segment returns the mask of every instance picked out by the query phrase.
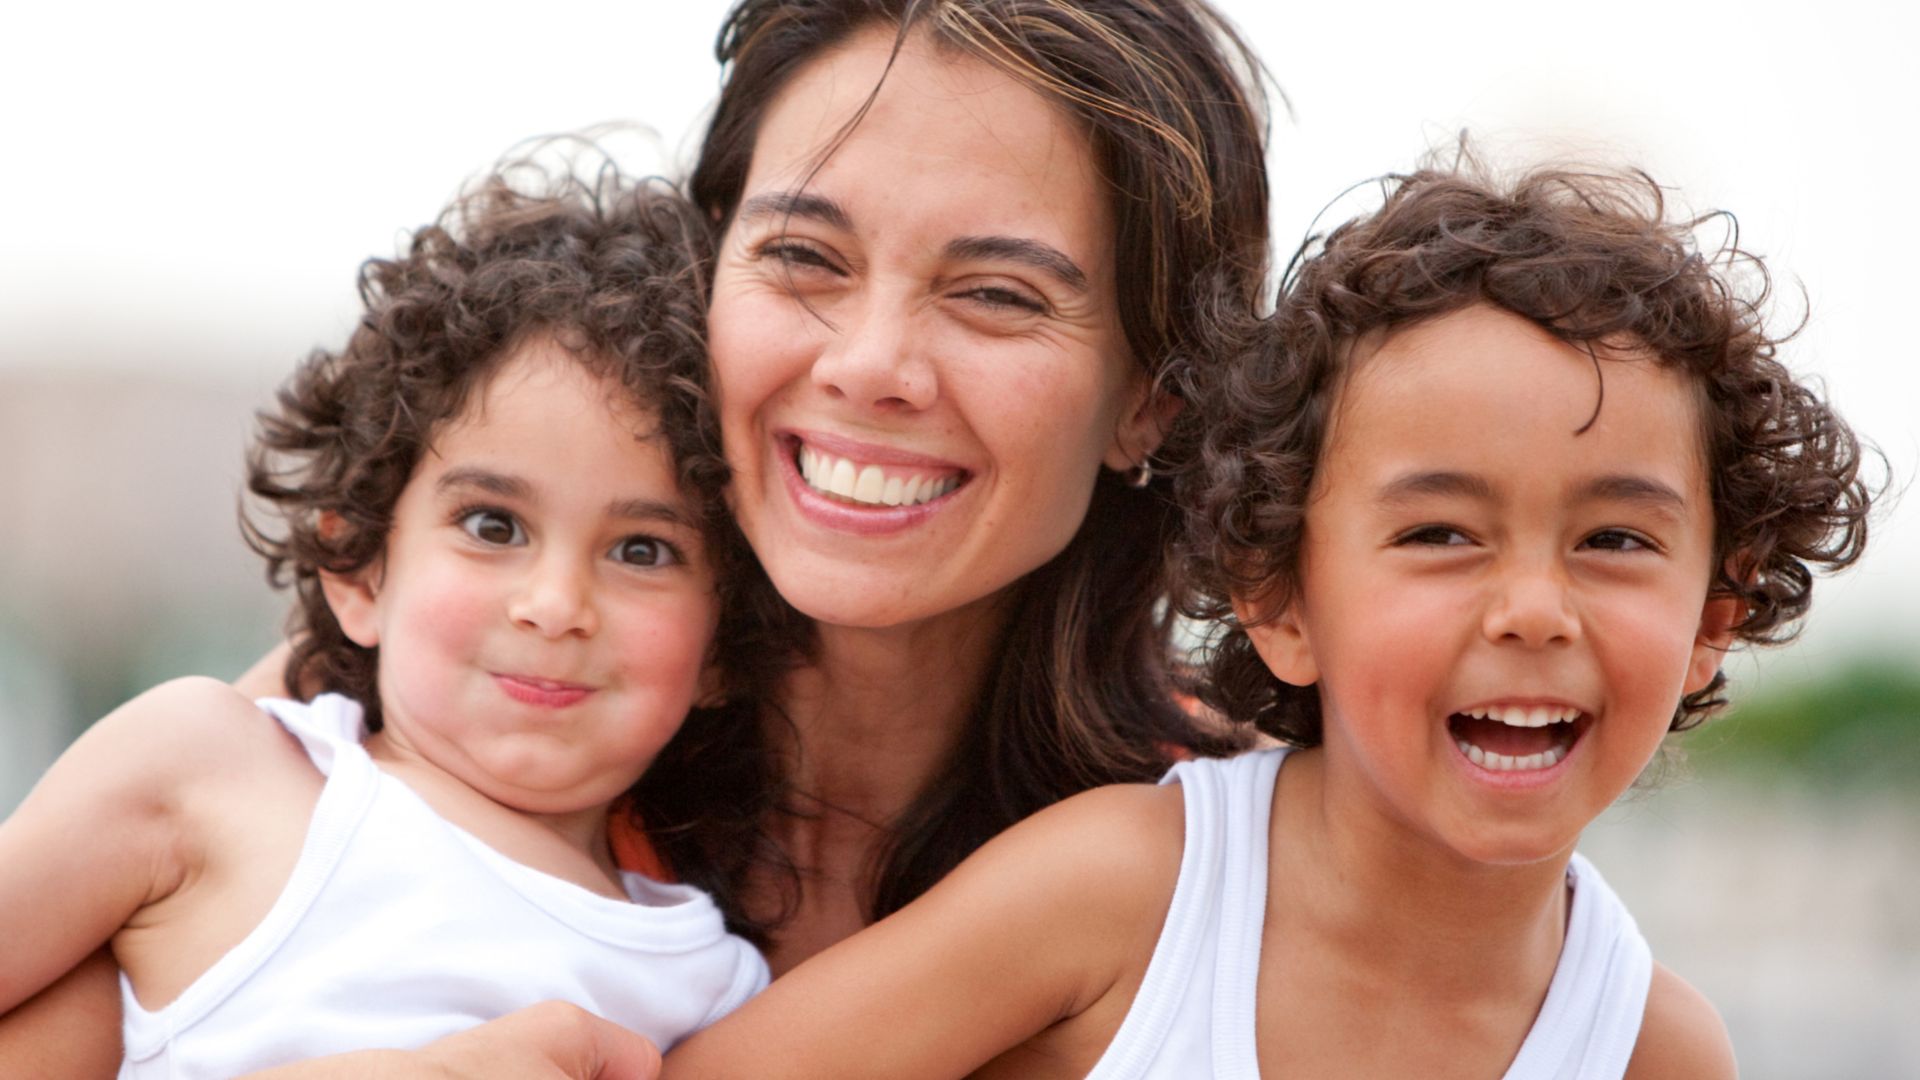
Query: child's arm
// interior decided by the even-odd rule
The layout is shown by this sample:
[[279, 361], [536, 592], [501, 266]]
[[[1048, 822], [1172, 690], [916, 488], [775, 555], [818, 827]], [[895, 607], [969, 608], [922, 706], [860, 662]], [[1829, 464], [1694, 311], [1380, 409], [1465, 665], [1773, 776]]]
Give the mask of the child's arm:
[[218, 771], [229, 764], [237, 706], [250, 711], [253, 726], [261, 725], [258, 711], [223, 684], [205, 678], [172, 682], [140, 696], [91, 727], [54, 765], [0, 830], [0, 931], [8, 942], [6, 963], [0, 965], [0, 1012], [12, 1009], [63, 975], [108, 940], [142, 908], [175, 892], [200, 863], [198, 840], [187, 826], [191, 803], [216, 782]]
[[1042, 811], [993, 840], [909, 907], [802, 964], [732, 1015], [671, 1051], [664, 1076], [671, 1080], [716, 1077], [961, 1077], [1057, 1022], [1077, 1016], [1108, 992], [1129, 968], [1143, 968], [1165, 919], [1184, 846], [1184, 815], [1180, 790], [1133, 785], [1090, 791]]
[[1665, 967], [1655, 963], [1640, 1032], [1624, 1080], [1731, 1080], [1737, 1076], [1737, 1067], [1730, 1039], [1718, 1011], [1703, 994]]

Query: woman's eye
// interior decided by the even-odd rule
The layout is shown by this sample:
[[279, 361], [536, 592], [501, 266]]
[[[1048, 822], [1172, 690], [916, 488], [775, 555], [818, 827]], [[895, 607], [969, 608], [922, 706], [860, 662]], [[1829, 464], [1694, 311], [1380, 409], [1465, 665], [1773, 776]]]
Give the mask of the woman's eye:
[[810, 245], [787, 239], [776, 238], [761, 245], [756, 253], [760, 256], [784, 264], [791, 269], [822, 269], [838, 274], [839, 270], [824, 253]]
[[996, 286], [982, 286], [964, 291], [962, 295], [986, 306], [1041, 314], [1046, 312], [1047, 306], [1044, 302], [1026, 293], [1008, 288]]
[[477, 509], [462, 514], [458, 520], [459, 526], [468, 534], [483, 543], [496, 546], [514, 546], [525, 542], [524, 532], [519, 522], [510, 515], [502, 511], [487, 509]]
[[1599, 550], [1618, 551], [1650, 550], [1655, 547], [1649, 539], [1629, 530], [1616, 528], [1602, 530], [1590, 536], [1583, 542], [1583, 546]]
[[612, 549], [610, 556], [614, 561], [636, 566], [655, 567], [671, 565], [680, 561], [678, 552], [672, 545], [661, 539], [645, 536], [632, 536], [620, 540]]
[[1396, 543], [1405, 546], [1430, 547], [1440, 547], [1463, 546], [1472, 543], [1471, 538], [1457, 528], [1444, 525], [1424, 525], [1409, 531], [1398, 538]]

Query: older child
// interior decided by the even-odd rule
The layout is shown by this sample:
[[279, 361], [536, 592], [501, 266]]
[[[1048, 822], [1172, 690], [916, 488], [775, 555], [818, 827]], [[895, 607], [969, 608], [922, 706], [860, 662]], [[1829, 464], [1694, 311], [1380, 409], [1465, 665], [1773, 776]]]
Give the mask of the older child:
[[1629, 915], [1574, 848], [1582, 829], [1634, 781], [1667, 736], [1722, 704], [1720, 660], [1731, 642], [1775, 639], [1807, 610], [1810, 565], [1844, 566], [1859, 554], [1867, 503], [1853, 434], [1777, 361], [1756, 309], [1663, 213], [1659, 189], [1646, 180], [1543, 171], [1503, 187], [1458, 173], [1424, 172], [1397, 181], [1379, 212], [1340, 228], [1297, 266], [1272, 322], [1251, 330], [1216, 382], [1189, 397], [1210, 416], [1200, 467], [1186, 479], [1191, 612], [1225, 622], [1200, 689], [1224, 713], [1292, 744], [1227, 760], [1182, 763], [1160, 788], [1103, 788], [1041, 813], [993, 842], [915, 905], [797, 969], [767, 994], [669, 1056], [667, 1076], [1089, 1076], [1101, 1080], [1254, 1076], [1598, 1078], [1731, 1076], [1729, 1040], [1710, 1004], [1651, 958]]
[[124, 971], [126, 1076], [226, 1076], [341, 1050], [416, 1046], [539, 1000], [566, 999], [669, 1045], [733, 1008], [766, 982], [766, 966], [703, 892], [619, 871], [608, 846], [608, 808], [648, 768], [697, 701], [718, 691], [712, 643], [720, 613], [719, 482], [701, 399], [704, 223], [674, 192], [605, 175], [531, 196], [496, 174], [418, 235], [402, 258], [369, 262], [360, 282], [368, 310], [344, 351], [314, 355], [282, 391], [251, 459], [251, 488], [282, 520], [278, 530], [249, 521], [249, 539], [298, 590], [297, 641], [287, 683], [330, 691], [309, 703], [246, 700], [212, 680], [179, 680], [143, 695], [96, 725], [63, 756], [0, 831], [0, 922], [10, 946], [0, 974], [0, 1009], [11, 1008], [105, 941]]

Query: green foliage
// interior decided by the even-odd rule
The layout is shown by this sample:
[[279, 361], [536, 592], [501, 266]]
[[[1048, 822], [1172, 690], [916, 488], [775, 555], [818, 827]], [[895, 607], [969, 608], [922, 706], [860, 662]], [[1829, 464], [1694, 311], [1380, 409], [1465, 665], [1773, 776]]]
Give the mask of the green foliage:
[[1910, 791], [1920, 786], [1920, 661], [1877, 658], [1859, 660], [1791, 684], [1764, 688], [1746, 700], [1737, 699], [1733, 710], [1685, 738], [1689, 762], [1703, 776], [1759, 772], [1789, 773], [1808, 785], [1827, 788], [1896, 787]]

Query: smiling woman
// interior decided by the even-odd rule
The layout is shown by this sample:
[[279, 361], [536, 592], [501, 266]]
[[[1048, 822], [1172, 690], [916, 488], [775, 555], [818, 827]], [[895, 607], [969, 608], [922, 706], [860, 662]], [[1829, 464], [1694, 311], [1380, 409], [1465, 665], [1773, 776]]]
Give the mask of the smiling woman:
[[[727, 79], [689, 189], [720, 235], [708, 322], [713, 378], [737, 521], [787, 608], [719, 647], [771, 656], [775, 673], [684, 733], [667, 755], [696, 769], [654, 771], [639, 790], [647, 835], [684, 879], [713, 891], [735, 926], [758, 937], [779, 973], [920, 895], [988, 839], [1041, 808], [1093, 785], [1158, 777], [1173, 757], [1224, 752], [1239, 742], [1196, 723], [1173, 697], [1165, 547], [1175, 519], [1166, 474], [1181, 464], [1198, 424], [1174, 390], [1211, 354], [1214, 312], [1245, 314], [1257, 304], [1266, 272], [1267, 189], [1258, 63], [1204, 0], [744, 0], [730, 12], [719, 42]], [[716, 803], [760, 810], [749, 834], [705, 828], [694, 808]], [[479, 1033], [482, 1044], [527, 1046], [525, 1026]], [[365, 1063], [317, 1065], [358, 1076]]]

